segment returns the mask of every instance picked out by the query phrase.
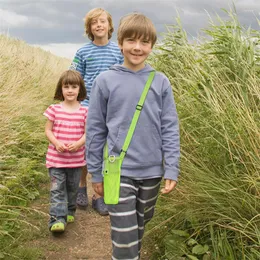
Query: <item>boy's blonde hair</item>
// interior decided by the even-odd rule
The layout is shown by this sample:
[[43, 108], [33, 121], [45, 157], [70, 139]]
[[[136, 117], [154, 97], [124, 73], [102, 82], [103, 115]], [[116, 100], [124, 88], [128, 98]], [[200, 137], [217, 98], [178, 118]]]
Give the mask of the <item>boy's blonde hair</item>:
[[109, 23], [108, 38], [109, 40], [112, 36], [112, 34], [114, 30], [112, 19], [112, 16], [105, 10], [101, 8], [95, 8], [91, 10], [86, 14], [84, 21], [85, 21], [85, 33], [91, 41], [94, 41], [94, 36], [91, 31], [91, 24], [92, 20], [97, 18], [103, 13], [105, 13], [107, 15], [108, 23]]
[[118, 30], [117, 39], [119, 44], [122, 45], [125, 38], [133, 37], [138, 39], [143, 38], [152, 42], [152, 48], [156, 42], [157, 38], [155, 26], [154, 25], [150, 19], [144, 15], [139, 13], [133, 13], [127, 15], [122, 18], [121, 18]]

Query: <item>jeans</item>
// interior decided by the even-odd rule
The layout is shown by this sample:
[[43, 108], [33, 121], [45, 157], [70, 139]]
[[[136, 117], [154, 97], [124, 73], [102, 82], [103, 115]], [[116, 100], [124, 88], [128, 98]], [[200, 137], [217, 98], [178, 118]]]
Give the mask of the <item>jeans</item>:
[[67, 215], [74, 215], [76, 210], [76, 200], [78, 189], [81, 173], [81, 167], [77, 168], [49, 168], [49, 174], [51, 179], [50, 200], [50, 215], [49, 228], [56, 222], [62, 222], [66, 225], [66, 219]]

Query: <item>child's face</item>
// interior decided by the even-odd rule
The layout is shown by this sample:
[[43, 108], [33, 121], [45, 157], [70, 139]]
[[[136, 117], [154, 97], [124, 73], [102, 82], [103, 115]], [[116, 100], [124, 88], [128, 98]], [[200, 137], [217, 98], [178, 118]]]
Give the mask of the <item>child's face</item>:
[[94, 36], [94, 40], [101, 39], [108, 39], [108, 33], [109, 29], [110, 29], [108, 20], [107, 15], [104, 11], [99, 17], [92, 19], [91, 24], [91, 31]]
[[128, 68], [134, 71], [137, 71], [145, 67], [145, 61], [152, 50], [152, 45], [151, 41], [142, 38], [138, 39], [134, 38], [125, 38], [122, 44], [118, 44], [121, 49], [124, 57], [124, 61], [123, 65]]
[[67, 84], [69, 85], [62, 85], [62, 93], [64, 100], [64, 101], [69, 102], [73, 102], [77, 101], [77, 96], [78, 98], [80, 88], [79, 85], [73, 84], [74, 85]]

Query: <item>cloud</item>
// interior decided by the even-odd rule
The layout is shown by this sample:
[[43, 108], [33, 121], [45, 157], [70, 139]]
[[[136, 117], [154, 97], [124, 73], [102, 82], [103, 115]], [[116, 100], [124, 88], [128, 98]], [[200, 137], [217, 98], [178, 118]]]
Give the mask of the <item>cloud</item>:
[[4, 27], [5, 28], [22, 28], [20, 27], [27, 28], [37, 28], [41, 27], [42, 28], [53, 28], [55, 25], [55, 23], [51, 21], [46, 20], [39, 17], [22, 15], [15, 12], [2, 9], [0, 9], [0, 26]]
[[225, 20], [227, 18], [227, 14], [221, 10], [223, 8], [229, 10], [233, 8], [233, 1], [237, 11], [238, 17], [242, 25], [249, 26], [255, 29], [260, 29], [256, 18], [259, 19], [260, 5], [260, 0], [212, 0], [210, 1], [200, 0], [118, 0], [42, 0], [38, 1], [32, 0], [0, 0], [0, 33], [3, 26], [5, 25], [10, 35], [23, 40], [31, 44], [36, 44], [44, 46], [52, 50], [56, 48], [59, 51], [64, 50], [63, 56], [74, 51], [73, 46], [77, 46], [78, 42], [88, 42], [87, 38], [83, 36], [84, 32], [84, 24], [83, 19], [88, 11], [93, 8], [98, 7], [104, 8], [112, 15], [115, 28], [112, 40], [116, 42], [116, 35], [120, 18], [128, 13], [136, 11], [143, 13], [149, 17], [153, 22], [157, 30], [159, 36], [166, 31], [166, 25], [176, 24], [176, 17], [179, 15], [184, 29], [190, 38], [197, 37], [201, 30], [209, 26], [209, 17], [214, 18], [216, 13]]
[[51, 53], [61, 57], [64, 57], [69, 59], [72, 60], [77, 50], [85, 44], [83, 43], [63, 43], [59, 44], [55, 43], [52, 43], [44, 45], [36, 44], [35, 44], [31, 46], [38, 47], [46, 51], [52, 52]]
[[0, 9], [0, 24], [2, 24], [2, 26], [11, 28], [14, 27], [23, 27], [27, 24], [29, 23], [29, 18], [26, 16], [17, 14], [17, 13], [11, 11], [3, 10], [5, 9]]

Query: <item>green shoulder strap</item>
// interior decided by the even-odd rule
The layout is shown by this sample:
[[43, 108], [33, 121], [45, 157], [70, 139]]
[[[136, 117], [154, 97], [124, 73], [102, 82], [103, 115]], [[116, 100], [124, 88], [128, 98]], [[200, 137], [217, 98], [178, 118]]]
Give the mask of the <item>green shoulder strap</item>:
[[123, 160], [125, 156], [129, 146], [137, 124], [141, 111], [150, 87], [154, 77], [155, 73], [155, 71], [151, 71], [153, 72], [150, 72], [148, 79], [145, 85], [144, 89], [137, 105], [136, 108], [135, 112], [130, 125], [128, 132], [123, 145], [122, 150], [121, 148], [120, 158]]
[[[131, 123], [126, 137], [120, 154], [121, 162], [122, 162], [126, 154], [127, 150], [129, 146], [137, 124], [141, 111], [150, 87], [152, 82], [155, 75], [155, 71], [151, 71], [153, 72], [150, 72], [148, 79], [146, 83], [143, 91], [138, 103], [133, 117]], [[108, 149], [107, 142], [104, 148], [104, 159], [108, 157]]]

